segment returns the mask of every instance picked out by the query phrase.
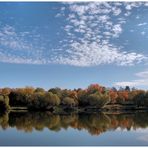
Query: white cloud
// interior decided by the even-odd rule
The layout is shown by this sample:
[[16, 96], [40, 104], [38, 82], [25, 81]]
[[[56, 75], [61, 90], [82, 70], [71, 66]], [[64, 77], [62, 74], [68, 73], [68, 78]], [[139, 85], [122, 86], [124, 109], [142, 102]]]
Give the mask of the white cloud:
[[118, 37], [120, 33], [121, 35], [122, 31], [121, 24], [117, 24], [115, 25], [114, 25], [112, 30], [114, 31], [114, 36], [113, 34], [114, 37]]
[[144, 58], [143, 55], [134, 53], [119, 52], [116, 48], [110, 47], [104, 43], [105, 44], [100, 46], [97, 42], [90, 43], [86, 43], [88, 42], [82, 44], [77, 42], [74, 42], [70, 45], [72, 46], [71, 48], [73, 49], [68, 49], [66, 53], [67, 53], [68, 56], [64, 57], [62, 56], [61, 55], [59, 59], [58, 56], [55, 60], [57, 63], [74, 65], [77, 66], [86, 66], [104, 64], [109, 64], [113, 63], [119, 65], [125, 66], [126, 65], [133, 65], [133, 64], [141, 62]]
[[136, 26], [143, 26], [148, 24], [146, 23], [145, 21], [144, 23], [140, 23]]
[[25, 34], [20, 35], [16, 33], [15, 28], [9, 25], [5, 25], [4, 27], [1, 27], [0, 32], [0, 45], [9, 48], [16, 50], [24, 50], [22, 49], [28, 50], [26, 49], [30, 50], [31, 46], [31, 45], [24, 42], [22, 37], [21, 36], [25, 36], [23, 35]]
[[146, 35], [144, 34], [147, 32], [143, 31], [141, 33], [142, 35]]
[[134, 32], [133, 28], [132, 30], [131, 28], [130, 32]]
[[[98, 2], [88, 2], [86, 3], [70, 3], [68, 8], [70, 12], [70, 14], [67, 19], [67, 25], [65, 26], [65, 30], [68, 36], [68, 40], [72, 41], [74, 42], [65, 42], [66, 49], [63, 50], [64, 54], [57, 55], [55, 59], [56, 63], [67, 64], [78, 66], [92, 66], [102, 64], [109, 64], [113, 63], [119, 65], [125, 66], [126, 65], [133, 65], [147, 59], [143, 54], [132, 52], [126, 52], [109, 41], [112, 38], [118, 38], [123, 31], [122, 25], [126, 23], [126, 16], [130, 15], [132, 9], [141, 5], [140, 3], [125, 3], [121, 2], [121, 3]], [[122, 5], [126, 11], [122, 11], [121, 6]], [[112, 17], [114, 17], [114, 21], [113, 22]], [[120, 13], [122, 16], [121, 18]]]
[[128, 11], [123, 15], [128, 16], [132, 15], [131, 14], [131, 13], [132, 12]]
[[26, 32], [17, 32], [15, 28], [13, 26], [7, 25], [3, 25], [5, 26], [1, 26], [0, 31], [0, 62], [15, 63], [37, 64], [44, 64], [46, 63], [44, 58], [42, 56], [43, 48], [41, 44], [40, 47], [36, 46], [33, 41], [33, 39], [31, 43], [24, 38], [28, 38], [29, 36], [33, 36], [34, 40], [41, 37], [36, 34], [34, 36], [32, 33]]
[[148, 79], [148, 70], [141, 72], [134, 74], [139, 77]]
[[[141, 6], [141, 3], [107, 2], [103, 2], [69, 3], [65, 2], [66, 6], [61, 8], [61, 14], [58, 13], [55, 17], [58, 19], [58, 17], [67, 17], [66, 20], [64, 30], [67, 36], [62, 40], [59, 41], [61, 46], [57, 49], [47, 49], [47, 46], [45, 46], [45, 40], [41, 44], [41, 35], [35, 32], [36, 36], [31, 32], [20, 32], [10, 25], [6, 25], [0, 28], [0, 62], [21, 63], [45, 64], [52, 63], [67, 64], [71, 65], [80, 66], [93, 66], [101, 64], [113, 64], [125, 66], [140, 63], [148, 59], [144, 55], [139, 53], [133, 52], [128, 52], [123, 50], [123, 48], [117, 46], [110, 41], [110, 40], [114, 38], [118, 38], [122, 34], [123, 30], [123, 24], [125, 24], [128, 16], [132, 14], [132, 9]], [[26, 40], [30, 35], [33, 40], [32, 42]], [[66, 10], [69, 14], [65, 13]]]
[[120, 86], [148, 86], [148, 70], [144, 71], [134, 74], [138, 77], [140, 78], [138, 79], [137, 79], [130, 81], [116, 82], [115, 85]]
[[131, 5], [127, 5], [125, 8], [128, 10], [131, 10], [132, 9]]
[[117, 8], [115, 8], [113, 12], [114, 15], [117, 16], [121, 13], [121, 9]]
[[136, 84], [136, 82], [130, 82], [126, 81], [128, 82], [124, 81], [126, 82], [116, 82], [115, 85], [118, 86], [123, 86], [121, 87], [130, 86], [135, 86]]
[[44, 59], [35, 59], [31, 57], [29, 58], [28, 56], [27, 58], [24, 56], [20, 56], [12, 55], [8, 53], [6, 54], [2, 54], [4, 53], [0, 52], [0, 61], [5, 63], [9, 63], [24, 64], [45, 64], [45, 63]]

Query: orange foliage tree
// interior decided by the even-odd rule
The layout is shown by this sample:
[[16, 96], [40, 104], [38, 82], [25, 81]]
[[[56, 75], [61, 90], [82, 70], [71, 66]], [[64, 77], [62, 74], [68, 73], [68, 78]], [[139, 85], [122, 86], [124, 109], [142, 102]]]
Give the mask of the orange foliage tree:
[[117, 102], [122, 104], [123, 103], [128, 100], [128, 91], [122, 90], [124, 91], [118, 91], [118, 93]]
[[117, 100], [118, 95], [117, 91], [111, 90], [110, 89], [109, 94], [111, 101], [111, 103], [116, 103], [116, 98]]
[[98, 84], [92, 84], [88, 86], [87, 91], [87, 92], [91, 94], [92, 93], [98, 92], [102, 93], [104, 91], [103, 87]]

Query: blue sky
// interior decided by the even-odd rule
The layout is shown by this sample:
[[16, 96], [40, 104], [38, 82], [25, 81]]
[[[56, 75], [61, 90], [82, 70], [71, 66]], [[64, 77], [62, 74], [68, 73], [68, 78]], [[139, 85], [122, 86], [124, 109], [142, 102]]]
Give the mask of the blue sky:
[[86, 87], [92, 83], [98, 83], [110, 87], [115, 86], [119, 87], [128, 85], [132, 87], [147, 89], [148, 83], [148, 2], [81, 2], [77, 3], [59, 2], [1, 2], [0, 5], [0, 73], [0, 87], [23, 87], [27, 86], [42, 87], [46, 89], [52, 87], [73, 88]]

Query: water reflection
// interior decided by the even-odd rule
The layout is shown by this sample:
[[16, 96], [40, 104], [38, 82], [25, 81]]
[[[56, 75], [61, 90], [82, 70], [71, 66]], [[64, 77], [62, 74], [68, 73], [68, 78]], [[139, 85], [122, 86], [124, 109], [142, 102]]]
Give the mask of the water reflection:
[[148, 125], [148, 112], [139, 112], [128, 114], [124, 113], [120, 114], [107, 114], [103, 113], [89, 114], [79, 114], [59, 115], [52, 114], [49, 112], [8, 112], [10, 113], [6, 113], [0, 114], [0, 125], [3, 130], [4, 130], [10, 127], [27, 132], [31, 132], [34, 130], [41, 131], [45, 128], [49, 128], [49, 132], [52, 131], [58, 132], [62, 129], [66, 129], [70, 127], [74, 129], [76, 129], [80, 131], [83, 129], [87, 130], [91, 135], [98, 135], [109, 130], [115, 130], [118, 128], [130, 130], [135, 130], [139, 128], [146, 128]]

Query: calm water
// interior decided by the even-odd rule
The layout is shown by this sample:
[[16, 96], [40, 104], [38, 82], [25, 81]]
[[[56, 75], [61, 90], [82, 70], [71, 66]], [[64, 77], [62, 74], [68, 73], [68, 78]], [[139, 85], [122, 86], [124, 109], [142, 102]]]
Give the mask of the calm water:
[[81, 114], [59, 115], [54, 115], [48, 112], [11, 112], [9, 113], [1, 114], [0, 117], [0, 146], [15, 146], [19, 145], [23, 146], [24, 145], [28, 146], [34, 145], [34, 146], [38, 145], [47, 146], [80, 146], [97, 146], [102, 145], [100, 146], [118, 145], [122, 146], [127, 145], [139, 145], [137, 146], [148, 145], [148, 112], [137, 113], [125, 114], [106, 114], [102, 113], [92, 114]]

